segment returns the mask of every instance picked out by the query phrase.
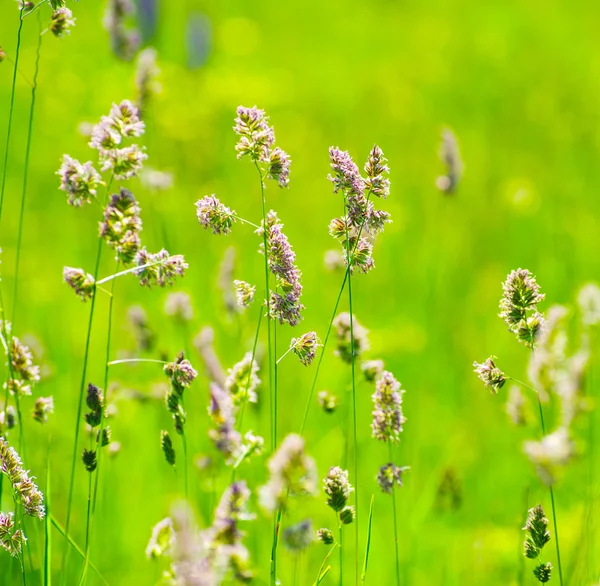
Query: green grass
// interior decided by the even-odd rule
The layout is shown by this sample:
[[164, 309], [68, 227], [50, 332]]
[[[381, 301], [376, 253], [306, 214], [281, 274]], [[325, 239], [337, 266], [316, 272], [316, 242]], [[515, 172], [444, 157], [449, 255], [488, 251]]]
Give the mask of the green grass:
[[[262, 217], [256, 173], [249, 162], [236, 160], [233, 120], [238, 104], [266, 108], [279, 143], [293, 158], [289, 191], [268, 183], [265, 202], [279, 213], [303, 274], [305, 317], [298, 329], [276, 326], [280, 351], [294, 335], [313, 329], [324, 339], [344, 275], [325, 271], [323, 253], [338, 246], [327, 234], [329, 220], [340, 213], [341, 202], [327, 182], [329, 145], [348, 149], [361, 166], [375, 141], [383, 148], [391, 166], [392, 194], [382, 205], [395, 220], [376, 241], [374, 272], [352, 277], [352, 310], [371, 335], [370, 358], [382, 358], [404, 387], [405, 430], [394, 454], [398, 464], [412, 467], [396, 497], [401, 585], [518, 585], [525, 491], [529, 486], [528, 506], [541, 502], [550, 513], [549, 495], [522, 454], [522, 440], [536, 436], [539, 428], [514, 429], [504, 415], [504, 393], [492, 398], [473, 376], [471, 363], [495, 353], [505, 371], [523, 379], [527, 355], [497, 316], [502, 279], [517, 266], [532, 269], [547, 296], [543, 309], [554, 303], [572, 303], [581, 284], [600, 278], [598, 199], [600, 145], [597, 22], [600, 10], [594, 3], [483, 2], [322, 2], [162, 3], [156, 34], [147, 42], [158, 49], [163, 91], [147, 112], [148, 166], [173, 172], [176, 186], [164, 194], [152, 194], [136, 180], [128, 185], [141, 203], [145, 245], [184, 254], [191, 268], [175, 289], [190, 292], [196, 313], [187, 338], [193, 365], [203, 370], [191, 340], [203, 325], [214, 327], [216, 352], [227, 368], [253, 349], [257, 315], [252, 308], [235, 321], [228, 319], [217, 283], [219, 263], [229, 245], [237, 249], [235, 277], [256, 284], [259, 299], [265, 270], [253, 229], [238, 222], [227, 238], [204, 233], [195, 218], [194, 201], [212, 192], [245, 219], [259, 224]], [[32, 81], [35, 68], [38, 27], [35, 17], [24, 20], [0, 232], [2, 288], [7, 315], [12, 315], [15, 260], [19, 259], [17, 337], [35, 336], [44, 375], [34, 394], [55, 397], [56, 412], [44, 428], [29, 419], [34, 400], [22, 398], [27, 465], [44, 491], [47, 461], [51, 462], [52, 525], [65, 527], [73, 442], [90, 306], [79, 301], [61, 280], [63, 265], [94, 269], [99, 208], [69, 208], [55, 176], [63, 152], [84, 160], [92, 155], [76, 128], [83, 121], [96, 122], [113, 103], [133, 96], [134, 65], [116, 61], [102, 26], [102, 3], [71, 3], [78, 23], [68, 38], [43, 37], [21, 248], [17, 249]], [[102, 456], [87, 584], [154, 584], [162, 571], [143, 554], [152, 528], [185, 494], [183, 473], [174, 478], [160, 451], [159, 432], [173, 427], [161, 399], [129, 400], [125, 391], [135, 390], [150, 398], [154, 385], [167, 382], [157, 364], [117, 366], [109, 373], [118, 414], [109, 423], [122, 451], [115, 457]], [[370, 438], [372, 387], [362, 381], [357, 367], [356, 395], [360, 528], [357, 553], [351, 528], [344, 533], [344, 583], [353, 582], [356, 562], [363, 563], [369, 528], [366, 512], [375, 493], [367, 584], [394, 584], [392, 498], [379, 492], [374, 475], [388, 459], [387, 446]], [[600, 575], [598, 538], [587, 552], [581, 544], [590, 511], [586, 443], [555, 489], [564, 583], [591, 585]], [[156, 349], [143, 357], [172, 360], [183, 347], [181, 329], [163, 313], [166, 290], [144, 290], [132, 278], [122, 277], [113, 304], [112, 359], [126, 358], [136, 347], [126, 315], [130, 305], [142, 304], [157, 338]], [[201, 524], [210, 522], [215, 502], [230, 481], [229, 470], [214, 476], [194, 465], [199, 456], [214, 453], [207, 435], [208, 379], [201, 375], [186, 394], [190, 502]], [[289, 356], [278, 370], [277, 439], [300, 429], [317, 364], [307, 369]], [[303, 434], [322, 475], [342, 461], [347, 431], [318, 408], [315, 395]], [[443, 168], [436, 154], [444, 125], [455, 131], [466, 166], [457, 194], [443, 197], [433, 185]], [[85, 552], [87, 475], [78, 459], [70, 525], [72, 582], [78, 580]], [[104, 381], [109, 296], [98, 295], [84, 383]], [[261, 514], [247, 526], [247, 544], [262, 585], [269, 582], [273, 519]], [[329, 341], [314, 391], [329, 389], [341, 396], [343, 414], [352, 402], [351, 372], [334, 355]], [[203, 67], [189, 70], [184, 39], [185, 22], [196, 11], [210, 21], [210, 53]], [[0, 11], [0, 44], [14, 62], [19, 18], [15, 3], [7, 1]], [[447, 469], [455, 469], [464, 497], [457, 511], [435, 507], [438, 486]], [[260, 404], [245, 411], [243, 427], [268, 438], [272, 418], [267, 392], [260, 394]], [[7, 133], [13, 69], [8, 59], [0, 64], [0, 145]], [[284, 525], [312, 516], [316, 528], [332, 523], [323, 496], [282, 517]], [[328, 549], [316, 544], [297, 562], [302, 576], [314, 582]], [[254, 490], [267, 478], [263, 466], [242, 462], [235, 474]], [[52, 533], [52, 580], [59, 584], [65, 539], [57, 529]], [[294, 556], [279, 546], [276, 572], [284, 585], [293, 583]], [[38, 584], [44, 564], [41, 522], [27, 584]], [[263, 382], [269, 380], [265, 321], [257, 350]], [[338, 583], [338, 555], [331, 555], [323, 585]], [[0, 585], [20, 583], [19, 563], [12, 563], [12, 573], [0, 572]], [[103, 251], [99, 276], [113, 273], [112, 251]], [[594, 367], [587, 386], [594, 397], [597, 375]], [[557, 569], [553, 542], [544, 553]], [[347, 296], [341, 296], [339, 311], [348, 311]], [[534, 584], [527, 564], [523, 584]], [[588, 423], [581, 419], [579, 437], [584, 438]], [[5, 479], [2, 502], [11, 504]], [[0, 568], [9, 567], [8, 556], [0, 556]]]

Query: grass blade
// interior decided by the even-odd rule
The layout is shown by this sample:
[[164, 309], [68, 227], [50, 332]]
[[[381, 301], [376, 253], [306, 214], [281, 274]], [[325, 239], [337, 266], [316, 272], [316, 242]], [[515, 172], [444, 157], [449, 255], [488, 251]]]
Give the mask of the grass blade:
[[364, 584], [366, 580], [367, 569], [370, 549], [371, 537], [372, 524], [374, 508], [374, 495], [372, 495], [370, 505], [368, 525], [368, 530], [366, 548], [364, 561], [362, 573], [361, 578], [361, 582]]

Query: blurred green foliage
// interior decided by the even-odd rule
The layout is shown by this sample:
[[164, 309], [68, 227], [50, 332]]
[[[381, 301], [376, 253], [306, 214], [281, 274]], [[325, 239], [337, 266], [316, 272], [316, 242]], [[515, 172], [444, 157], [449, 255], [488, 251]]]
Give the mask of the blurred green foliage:
[[[143, 207], [145, 245], [184, 254], [191, 268], [176, 288], [191, 293], [196, 317], [185, 332], [164, 315], [165, 290], [142, 290], [133, 279], [120, 279], [115, 293], [114, 357], [126, 356], [136, 348], [126, 314], [132, 304], [144, 306], [158, 342], [151, 357], [174, 357], [205, 324], [214, 327], [216, 349], [225, 367], [233, 365], [251, 348], [257, 309], [229, 320], [217, 282], [219, 265], [228, 246], [236, 248], [235, 277], [261, 285], [263, 261], [256, 251], [260, 240], [240, 223], [229, 237], [214, 237], [198, 227], [193, 204], [202, 195], [214, 193], [246, 219], [260, 221], [259, 187], [250, 162], [236, 160], [232, 128], [236, 106], [257, 104], [269, 113], [279, 143], [294, 159], [289, 191], [268, 185], [268, 205], [279, 212], [303, 272], [305, 320], [296, 330], [325, 332], [343, 276], [324, 269], [324, 251], [337, 246], [327, 234], [328, 222], [343, 206], [327, 181], [329, 145], [347, 148], [361, 166], [375, 141], [384, 149], [392, 171], [392, 196], [383, 205], [395, 220], [375, 244], [376, 270], [353, 280], [355, 315], [370, 332], [372, 358], [382, 358], [407, 390], [404, 400], [407, 422], [395, 460], [412, 467], [398, 496], [402, 584], [461, 585], [534, 583], [528, 567], [522, 570], [522, 528], [528, 507], [549, 499], [522, 453], [522, 439], [538, 435], [538, 427], [516, 431], [504, 415], [504, 392], [492, 398], [473, 376], [471, 363], [495, 353], [505, 371], [522, 379], [528, 356], [496, 315], [503, 278], [518, 265], [534, 271], [550, 303], [572, 303], [580, 284], [599, 277], [598, 232], [600, 48], [597, 42], [598, 5], [590, 2], [359, 1], [247, 2], [160, 2], [155, 31], [149, 25], [146, 43], [158, 49], [163, 91], [149, 109], [145, 138], [151, 167], [174, 173], [174, 189], [153, 195], [135, 181], [130, 186]], [[78, 23], [68, 38], [43, 37], [15, 331], [20, 336], [34, 335], [43, 351], [44, 378], [36, 393], [55, 397], [56, 413], [45, 428], [26, 418], [26, 464], [43, 484], [49, 441], [53, 513], [64, 522], [73, 432], [89, 306], [82, 304], [61, 281], [64, 264], [92, 270], [100, 210], [69, 208], [54, 176], [63, 152], [84, 160], [91, 156], [78, 124], [97, 121], [115, 102], [134, 96], [134, 65], [114, 58], [102, 22], [104, 3], [70, 3]], [[151, 529], [183, 494], [183, 483], [164, 462], [159, 445], [159, 430], [172, 428], [162, 400], [120, 400], [111, 426], [122, 451], [104, 464], [98, 513], [93, 531], [92, 560], [110, 584], [154, 584], [161, 570], [143, 554]], [[374, 522], [367, 584], [393, 583], [391, 499], [376, 488], [375, 473], [388, 459], [386, 446], [370, 439], [371, 388], [363, 382], [358, 388], [361, 567], [371, 494], [375, 494]], [[1, 233], [3, 294], [10, 309], [30, 90], [38, 26], [46, 27], [47, 7], [41, 7], [42, 23], [34, 14], [25, 22]], [[598, 466], [583, 441], [582, 455], [556, 489], [565, 571], [571, 585], [598, 581], [600, 552], [586, 535], [587, 473]], [[344, 432], [351, 373], [328, 348], [318, 388], [337, 392], [343, 400], [339, 420], [312, 407], [306, 437], [322, 476], [331, 465], [344, 464]], [[290, 356], [280, 371], [280, 432], [298, 431], [313, 374]], [[444, 169], [437, 156], [441, 129], [447, 125], [455, 131], [466, 166], [457, 194], [445, 197], [435, 189], [435, 179]], [[212, 451], [207, 435], [208, 380], [201, 376], [188, 393], [190, 448], [193, 458]], [[191, 492], [199, 523], [204, 525], [229, 476], [191, 467]], [[297, 560], [280, 550], [281, 584], [312, 584], [327, 549], [316, 544]], [[111, 381], [122, 389], [134, 389], [149, 397], [155, 384], [167, 382], [157, 366], [113, 366]], [[260, 514], [246, 537], [261, 583], [267, 582], [272, 522]], [[100, 384], [103, 374], [107, 297], [100, 300], [93, 335], [89, 380]], [[5, 0], [0, 11], [0, 46], [14, 59], [18, 12], [14, 2]], [[75, 541], [83, 541], [87, 487], [86, 473], [78, 463], [73, 526]], [[0, 64], [0, 137], [5, 137], [12, 71], [9, 59]], [[290, 523], [311, 514], [317, 527], [332, 524], [322, 496], [291, 515]], [[267, 396], [247, 418], [254, 431], [268, 437]], [[462, 496], [452, 507], [436, 493], [449, 476]], [[18, 584], [18, 567], [1, 556], [0, 584]], [[40, 567], [42, 534], [29, 525], [33, 566]], [[263, 466], [241, 468], [252, 489], [264, 481]], [[353, 538], [346, 539], [346, 583], [353, 582]], [[58, 579], [63, 540], [55, 533], [53, 566]], [[101, 275], [113, 273], [112, 253], [104, 251]], [[278, 334], [280, 349], [299, 332], [281, 328]], [[190, 21], [197, 29], [192, 55], [185, 41]], [[325, 585], [338, 579], [335, 555]]]

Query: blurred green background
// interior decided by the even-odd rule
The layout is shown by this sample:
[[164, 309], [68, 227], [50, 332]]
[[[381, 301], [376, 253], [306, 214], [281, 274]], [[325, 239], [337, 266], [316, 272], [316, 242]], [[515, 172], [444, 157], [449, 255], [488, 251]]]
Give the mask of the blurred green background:
[[[279, 213], [303, 271], [305, 318], [299, 328], [278, 330], [282, 349], [292, 336], [314, 328], [323, 338], [344, 274], [325, 270], [324, 251], [337, 247], [326, 229], [343, 204], [327, 180], [330, 144], [349, 150], [361, 167], [374, 141], [383, 148], [391, 167], [392, 195], [382, 206], [394, 219], [375, 245], [376, 270], [352, 280], [356, 317], [370, 332], [370, 358], [382, 358], [403, 384], [406, 425], [395, 461], [412, 467], [398, 496], [402, 583], [408, 585], [534, 584], [530, 566], [521, 560], [522, 528], [528, 507], [541, 502], [550, 510], [547, 493], [522, 453], [522, 440], [538, 436], [537, 424], [523, 430], [510, 426], [504, 411], [505, 393], [492, 398], [472, 373], [472, 363], [495, 353], [506, 372], [523, 379], [528, 356], [497, 316], [502, 281], [511, 269], [524, 266], [535, 273], [547, 297], [543, 310], [555, 302], [572, 303], [581, 284], [599, 277], [597, 187], [600, 183], [600, 46], [597, 41], [598, 4], [589, 2], [342, 1], [157, 2], [155, 29], [146, 22], [144, 44], [157, 48], [163, 89], [147, 114], [148, 166], [173, 173], [174, 188], [153, 194], [135, 180], [129, 184], [143, 208], [144, 245], [186, 255], [190, 272], [174, 288], [191, 294], [196, 315], [185, 332], [163, 313], [167, 290], [142, 290], [133, 278], [120, 279], [116, 286], [113, 357], [132, 354], [136, 344], [126, 313], [131, 305], [142, 305], [158, 341], [150, 357], [172, 356], [189, 347], [191, 361], [203, 370], [191, 340], [203, 325], [214, 327], [216, 350], [224, 366], [233, 366], [251, 347], [257, 309], [232, 320], [227, 316], [218, 282], [219, 267], [227, 247], [236, 247], [235, 277], [261, 285], [263, 273], [256, 234], [239, 223], [229, 237], [214, 237], [198, 226], [193, 203], [211, 192], [246, 219], [260, 221], [260, 193], [250, 161], [236, 161], [233, 121], [237, 105], [258, 105], [269, 113], [279, 144], [294, 160], [289, 191], [268, 184], [267, 204]], [[77, 127], [83, 122], [96, 122], [115, 102], [134, 97], [135, 65], [116, 59], [102, 24], [104, 2], [69, 3], [78, 21], [69, 38], [43, 37], [14, 334], [37, 338], [45, 375], [35, 394], [55, 397], [56, 413], [45, 428], [26, 418], [26, 463], [43, 485], [48, 451], [52, 473], [51, 502], [55, 516], [64, 521], [73, 432], [89, 306], [82, 304], [62, 282], [63, 265], [93, 269], [100, 212], [97, 207], [69, 208], [55, 176], [63, 152], [84, 161], [93, 156]], [[156, 384], [167, 382], [159, 368], [149, 364], [113, 367], [117, 413], [110, 425], [122, 451], [104, 462], [91, 558], [110, 584], [155, 584], [162, 566], [147, 560], [144, 553], [151, 529], [183, 495], [183, 485], [165, 463], [159, 448], [159, 430], [173, 428], [162, 401], [126, 399], [125, 388], [151, 396]], [[376, 488], [375, 473], [388, 460], [387, 447], [370, 438], [371, 387], [362, 381], [358, 389], [361, 566], [369, 499], [375, 493], [375, 517], [367, 583], [393, 583], [391, 499]], [[10, 309], [30, 91], [39, 24], [35, 14], [25, 20], [1, 232], [3, 294]], [[600, 552], [584, 533], [593, 503], [586, 503], [589, 471], [596, 468], [583, 441], [581, 456], [556, 488], [564, 572], [572, 586], [600, 580]], [[344, 460], [344, 420], [350, 394], [350, 372], [329, 347], [318, 386], [341, 395], [340, 418], [326, 416], [313, 404], [306, 435], [309, 452], [316, 457], [320, 475]], [[280, 433], [298, 431], [313, 373], [288, 356], [280, 372]], [[438, 156], [441, 129], [447, 126], [455, 131], [466, 167], [457, 194], [447, 197], [435, 189], [435, 180], [444, 170]], [[207, 435], [208, 378], [200, 376], [187, 395], [191, 455], [213, 454]], [[192, 502], [202, 525], [229, 477], [221, 467], [214, 473], [190, 465]], [[327, 549], [317, 543], [298, 559], [280, 549], [281, 584], [312, 584]], [[267, 582], [272, 521], [260, 514], [246, 527], [258, 584]], [[107, 304], [105, 296], [98, 305], [88, 380], [102, 384]], [[0, 13], [0, 46], [14, 59], [18, 15], [15, 2], [4, 0]], [[83, 541], [87, 487], [86, 473], [78, 463], [73, 528], [75, 540]], [[312, 516], [317, 528], [334, 521], [322, 496], [293, 510], [285, 523]], [[13, 64], [7, 59], [0, 66], [0, 138], [6, 133]], [[462, 496], [457, 507], [444, 506], [437, 497], [443, 477], [455, 475]], [[267, 395], [247, 419], [254, 431], [268, 437]], [[265, 481], [264, 457], [240, 471], [253, 489]], [[0, 584], [18, 584], [17, 566], [1, 555]], [[33, 564], [39, 568], [43, 530], [29, 524]], [[353, 538], [346, 538], [346, 584], [353, 581]], [[54, 577], [59, 577], [63, 540], [54, 533]], [[115, 271], [111, 251], [104, 251], [101, 276]], [[337, 583], [337, 556], [325, 583]], [[45, 27], [49, 9], [39, 9]], [[546, 557], [555, 564], [553, 543]]]

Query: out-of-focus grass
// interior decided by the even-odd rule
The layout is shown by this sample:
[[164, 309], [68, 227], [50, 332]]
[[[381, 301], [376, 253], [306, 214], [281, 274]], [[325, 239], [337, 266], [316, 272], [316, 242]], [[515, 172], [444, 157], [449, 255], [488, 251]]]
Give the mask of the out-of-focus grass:
[[[326, 226], [342, 205], [327, 182], [329, 145], [340, 145], [362, 163], [374, 141], [382, 146], [392, 169], [392, 196], [383, 204], [395, 220], [375, 244], [376, 271], [354, 279], [355, 315], [371, 332], [371, 357], [381, 357], [404, 385], [406, 424], [397, 457], [412, 468], [398, 497], [402, 578], [404, 584], [516, 584], [527, 489], [530, 504], [548, 497], [520, 452], [525, 433], [509, 426], [503, 411], [503, 396], [489, 397], [472, 375], [472, 362], [495, 352], [508, 372], [521, 376], [527, 357], [496, 316], [501, 281], [509, 270], [524, 265], [537, 275], [550, 303], [572, 301], [580, 283], [599, 277], [598, 227], [600, 54], [595, 27], [599, 9], [595, 3], [479, 2], [265, 2], [161, 2], [156, 34], [147, 42], [158, 49], [164, 91], [151, 108], [145, 140], [152, 167], [173, 171], [175, 188], [155, 196], [134, 182], [132, 188], [142, 204], [146, 245], [185, 254], [191, 270], [179, 287], [192, 295], [196, 314], [192, 333], [208, 323], [215, 328], [216, 347], [224, 364], [231, 366], [250, 348], [256, 312], [241, 317], [241, 329], [227, 321], [216, 282], [218, 265], [227, 246], [237, 247], [236, 277], [260, 284], [262, 267], [256, 235], [240, 224], [227, 238], [210, 236], [198, 227], [192, 203], [213, 192], [245, 218], [259, 220], [259, 191], [252, 165], [235, 157], [232, 127], [236, 105], [258, 105], [268, 110], [280, 144], [293, 158], [290, 190], [268, 187], [268, 203], [279, 212], [303, 272], [305, 319], [299, 329], [324, 333], [342, 277], [323, 269], [324, 250], [335, 247]], [[18, 335], [33, 334], [40, 340], [47, 374], [37, 393], [55, 396], [56, 414], [44, 429], [26, 418], [27, 466], [43, 479], [47, 436], [52, 435], [52, 509], [64, 520], [71, 445], [88, 309], [62, 283], [63, 265], [93, 267], [99, 210], [68, 208], [54, 175], [63, 152], [87, 160], [89, 152], [77, 129], [82, 121], [96, 121], [114, 102], [133, 95], [133, 66], [114, 59], [101, 23], [103, 3], [73, 3], [77, 25], [68, 39], [44, 37], [21, 267]], [[171, 425], [161, 402], [121, 402], [111, 427], [123, 450], [103, 468], [92, 559], [111, 584], [153, 584], [160, 572], [143, 554], [151, 528], [183, 493], [182, 481], [171, 474], [158, 449], [158, 431]], [[366, 539], [368, 502], [376, 494], [368, 577], [369, 584], [391, 584], [395, 572], [390, 548], [392, 500], [379, 492], [373, 478], [388, 449], [370, 438], [371, 389], [363, 382], [358, 389], [362, 548]], [[20, 76], [1, 233], [3, 292], [11, 292], [29, 90]], [[158, 336], [158, 351], [172, 357], [184, 344], [181, 334], [162, 313], [166, 291], [146, 291], [125, 278], [116, 284], [114, 356], [134, 346], [125, 316], [130, 304], [143, 305]], [[565, 568], [576, 584], [587, 584], [600, 570], [576, 571], [584, 513], [586, 460], [573, 466], [556, 490]], [[287, 358], [280, 373], [280, 432], [297, 431], [313, 373]], [[343, 438], [334, 420], [313, 407], [305, 437], [322, 473], [342, 460]], [[456, 196], [443, 197], [433, 183], [442, 169], [437, 157], [440, 129], [447, 124], [456, 132], [467, 169]], [[206, 429], [207, 380], [199, 379], [188, 396], [191, 454], [209, 451]], [[185, 46], [186, 23], [200, 15], [208, 25], [209, 55], [203, 66], [190, 71]], [[248, 543], [262, 580], [267, 579], [271, 521], [260, 516], [248, 529]], [[146, 393], [163, 378], [158, 367], [113, 366], [111, 380]], [[445, 469], [454, 468], [462, 484], [463, 505], [455, 512], [439, 511], [433, 503]], [[89, 381], [102, 381], [107, 300], [102, 298], [95, 324]], [[349, 397], [349, 372], [328, 351], [319, 385]], [[19, 16], [13, 1], [0, 8], [0, 44], [12, 58]], [[203, 523], [211, 505], [212, 478], [197, 470], [191, 477], [198, 517]], [[82, 542], [87, 482], [79, 467], [73, 524], [75, 538]], [[25, 22], [22, 61], [23, 77], [32, 77], [37, 19]], [[316, 545], [300, 560], [298, 583], [313, 581], [326, 550]], [[5, 137], [11, 74], [10, 62], [0, 64], [0, 137]], [[305, 509], [319, 526], [330, 522], [322, 498]], [[281, 583], [292, 583], [292, 556], [281, 553]], [[252, 423], [266, 436], [267, 400]], [[244, 471], [253, 489], [264, 479], [264, 471]], [[109, 274], [114, 264], [105, 252], [101, 275]], [[33, 547], [34, 563], [43, 564], [43, 550]], [[14, 579], [1, 572], [0, 583], [12, 585]], [[225, 476], [215, 482], [218, 495], [226, 484]], [[347, 538], [346, 559], [352, 558], [352, 539]], [[335, 562], [325, 583], [336, 581]], [[64, 541], [55, 533], [55, 553]]]

